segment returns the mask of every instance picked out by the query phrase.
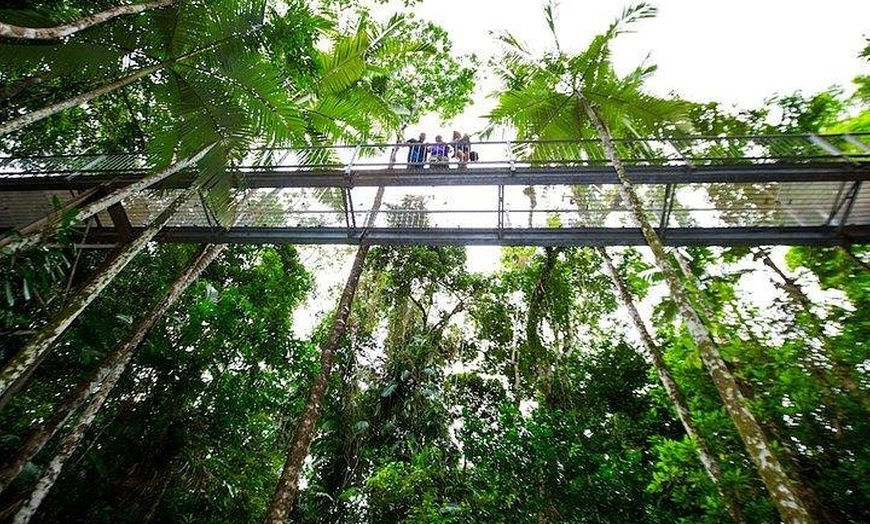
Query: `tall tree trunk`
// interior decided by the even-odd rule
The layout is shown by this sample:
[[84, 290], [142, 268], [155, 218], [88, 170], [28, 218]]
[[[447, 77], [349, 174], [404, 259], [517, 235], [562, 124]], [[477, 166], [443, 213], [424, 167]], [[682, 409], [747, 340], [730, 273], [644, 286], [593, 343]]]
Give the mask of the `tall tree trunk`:
[[[273, 498], [264, 520], [264, 524], [284, 524], [298, 493], [298, 483], [303, 464], [314, 436], [328, 384], [329, 378], [340, 343], [345, 333], [353, 299], [356, 292], [370, 245], [363, 241], [358, 249], [349, 275], [346, 281], [334, 318], [329, 337], [321, 350], [321, 368], [311, 387], [306, 405], [297, 423], [294, 435], [286, 449], [287, 458]], [[384, 192], [382, 185], [377, 191], [366, 226], [367, 230], [374, 225], [374, 220], [380, 207]]]
[[38, 28], [22, 27], [0, 22], [0, 37], [29, 40], [50, 40], [59, 39], [73, 34], [82, 30], [105, 22], [120, 16], [136, 14], [147, 10], [165, 7], [176, 4], [179, 0], [156, 0], [148, 2], [115, 7], [92, 15], [87, 16], [66, 24], [53, 27]]
[[26, 374], [30, 369], [51, 346], [54, 342], [79, 315], [120, 272], [157, 234], [176, 212], [198, 189], [198, 185], [193, 184], [165, 208], [156, 219], [154, 219], [144, 231], [121, 251], [119, 255], [109, 262], [97, 276], [76, 294], [65, 308], [52, 320], [42, 327], [29, 343], [17, 353], [0, 373], [0, 396], [5, 395], [10, 386], [20, 377]]
[[[802, 311], [806, 316], [809, 334], [819, 341], [832, 372], [841, 386], [845, 389], [870, 412], [870, 397], [860, 388], [852, 370], [842, 364], [833, 353], [824, 332], [822, 320], [812, 309], [812, 302], [795, 280], [791, 278], [773, 261], [765, 250], [758, 250], [755, 254], [756, 258], [760, 258], [763, 264], [774, 272], [783, 281], [780, 286], [791, 300], [798, 311]], [[811, 373], [819, 380], [824, 380], [824, 376], [828, 370], [811, 357], [804, 359], [811, 369]]]
[[[539, 391], [544, 405], [551, 409], [555, 407], [552, 391], [553, 366], [552, 359], [547, 358], [540, 333], [541, 318], [547, 291], [561, 248], [557, 247], [546, 247], [544, 260], [538, 278], [535, 283], [530, 296], [526, 326], [526, 348], [534, 363], [534, 371], [538, 384]], [[544, 524], [557, 521], [559, 517], [559, 513], [553, 502], [552, 494], [544, 477], [545, 472], [539, 468], [537, 472], [538, 494], [544, 505], [538, 512], [536, 523]]]
[[545, 358], [543, 345], [540, 334], [541, 315], [548, 286], [560, 252], [562, 248], [556, 247], [545, 247], [545, 257], [540, 273], [529, 298], [529, 303], [526, 327], [526, 338], [527, 348], [535, 364], [535, 375], [539, 382], [540, 391], [547, 406], [552, 408], [552, 371], [550, 359]]
[[728, 413], [738, 432], [782, 520], [788, 524], [802, 524], [814, 521], [790, 479], [779, 461], [758, 422], [748, 408], [747, 403], [734, 378], [715, 346], [709, 332], [694, 309], [677, 276], [670, 265], [661, 240], [644, 214], [642, 205], [622, 162], [618, 157], [611, 137], [597, 113], [587, 99], [578, 96], [583, 108], [596, 129], [608, 159], [612, 164], [619, 179], [624, 198], [639, 226], [687, 326], [698, 348], [699, 354], [707, 369]]
[[137, 323], [127, 340], [121, 343], [105, 360], [88, 381], [81, 383], [73, 392], [54, 412], [51, 418], [42, 425], [24, 444], [13, 459], [0, 470], [0, 493], [4, 490], [19, 473], [25, 464], [32, 459], [73, 414], [92, 396], [107, 396], [130, 360], [135, 350], [153, 326], [175, 303], [191, 283], [195, 281], [206, 267], [225, 249], [226, 244], [204, 246], [199, 249], [163, 297], [146, 316]]
[[[274, 495], [264, 519], [264, 524], [284, 524], [289, 514], [298, 492], [299, 479], [303, 464], [313, 439], [327, 389], [329, 377], [339, 345], [346, 331], [351, 307], [370, 246], [363, 240], [356, 254], [336, 311], [328, 339], [321, 349], [321, 368], [311, 387], [306, 405], [297, 423], [293, 437], [286, 447], [286, 460]], [[365, 227], [366, 231], [373, 227], [384, 196], [384, 187], [380, 186], [377, 191]], [[393, 147], [389, 159], [388, 169], [393, 169], [399, 145]]]
[[28, 113], [0, 125], [0, 136], [13, 132], [28, 125], [72, 107], [84, 104], [98, 97], [135, 82], [175, 63], [175, 58], [162, 63], [140, 69], [133, 73], [120, 79], [90, 91], [51, 105]]
[[[192, 156], [179, 160], [162, 170], [146, 176], [136, 182], [115, 190], [110, 194], [91, 203], [78, 208], [75, 217], [76, 221], [82, 222], [95, 215], [147, 188], [152, 186], [164, 180], [170, 176], [194, 164], [203, 158], [215, 145], [211, 143]], [[0, 239], [0, 257], [18, 252], [24, 249], [33, 247], [55, 232], [62, 214], [54, 212], [47, 216], [32, 223]]]
[[732, 495], [725, 490], [721, 468], [717, 459], [710, 450], [694, 422], [683, 394], [672, 375], [659, 348], [648, 331], [644, 322], [638, 311], [623, 279], [616, 268], [605, 247], [598, 247], [597, 250], [601, 256], [623, 303], [626, 307], [645, 348], [650, 356], [654, 367], [669, 398], [674, 405], [679, 418], [689, 438], [695, 443], [700, 460], [706, 472], [714, 484], [725, 507], [734, 522], [740, 524], [747, 522], [739, 505]]
[[[298, 482], [302, 467], [315, 432], [326, 391], [330, 374], [340, 342], [345, 332], [352, 303], [370, 246], [363, 243], [358, 249], [351, 270], [344, 287], [327, 342], [321, 349], [321, 368], [311, 387], [308, 399], [296, 427], [294, 437], [287, 446], [287, 458], [273, 499], [264, 522], [268, 524], [283, 524], [286, 520], [292, 505], [298, 492]], [[378, 193], [382, 194], [384, 188], [379, 188]]]
[[[71, 431], [61, 443], [57, 453], [48, 466], [32, 492], [27, 502], [15, 516], [14, 524], [25, 524], [30, 520], [59, 476], [66, 461], [74, 452], [99, 411], [124, 372], [135, 351], [147, 334], [160, 318], [169, 310], [188, 287], [225, 248], [226, 244], [205, 246], [198, 252], [163, 297], [146, 316], [139, 321], [128, 337], [103, 364], [81, 394], [75, 395], [72, 400], [79, 405], [92, 394], [92, 398]], [[78, 405], [72, 405], [70, 413]], [[41, 437], [44, 443], [47, 437]]]
[[81, 105], [93, 99], [121, 88], [147, 77], [165, 68], [213, 49], [230, 40], [238, 40], [242, 35], [231, 35], [217, 41], [193, 50], [187, 53], [166, 60], [160, 63], [137, 70], [131, 74], [93, 90], [23, 115], [10, 121], [0, 124], [0, 136], [4, 135], [69, 108]]
[[853, 246], [849, 245], [839, 245], [838, 247], [847, 254], [852, 261], [860, 268], [866, 271], [870, 271], [870, 264], [858, 256], [853, 250]]

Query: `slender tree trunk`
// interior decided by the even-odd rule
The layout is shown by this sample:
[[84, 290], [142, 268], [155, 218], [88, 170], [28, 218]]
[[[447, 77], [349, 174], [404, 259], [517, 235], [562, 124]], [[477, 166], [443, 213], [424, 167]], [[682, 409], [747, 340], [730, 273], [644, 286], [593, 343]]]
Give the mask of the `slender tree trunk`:
[[620, 181], [624, 199], [634, 215], [664, 277], [689, 331], [698, 347], [699, 353], [722, 399], [724, 405], [761, 477], [782, 520], [788, 524], [802, 524], [814, 521], [798, 494], [793, 482], [787, 475], [754, 416], [750, 411], [733, 375], [728, 368], [715, 346], [709, 332], [694, 309], [677, 276], [670, 265], [661, 240], [644, 214], [642, 205], [622, 163], [617, 155], [611, 138], [599, 116], [587, 99], [579, 98], [583, 108], [597, 130], [606, 154], [613, 166]]
[[38, 28], [22, 27], [0, 22], [0, 37], [29, 40], [50, 40], [59, 39], [73, 34], [82, 30], [105, 22], [120, 16], [136, 14], [147, 10], [165, 7], [175, 4], [179, 0], [155, 0], [145, 3], [120, 6], [78, 19], [70, 23], [53, 27]]
[[10, 121], [0, 124], [0, 136], [4, 135], [69, 108], [81, 105], [93, 99], [126, 86], [165, 68], [213, 49], [231, 39], [238, 40], [243, 35], [231, 35], [181, 55], [169, 59], [157, 64], [139, 69], [131, 74], [93, 90], [52, 105], [30, 112]]
[[103, 268], [102, 272], [77, 293], [68, 304], [56, 317], [43, 327], [35, 337], [15, 355], [0, 373], [0, 395], [5, 395], [7, 390], [18, 378], [27, 373], [52, 344], [81, 313], [120, 272], [157, 234], [183, 204], [198, 190], [198, 186], [194, 184], [167, 206], [160, 214], [140, 235], [124, 248], [119, 255]]
[[855, 253], [851, 245], [842, 245], [837, 246], [842, 250], [849, 256], [852, 261], [862, 269], [866, 271], [870, 271], [870, 264], [869, 264], [858, 256]]
[[159, 64], [143, 68], [127, 76], [93, 90], [29, 113], [0, 125], [0, 136], [13, 132], [28, 125], [69, 108], [81, 105], [93, 99], [140, 80], [174, 63], [177, 60], [170, 60]]
[[[545, 257], [540, 273], [530, 296], [526, 326], [526, 348], [533, 360], [535, 369], [535, 375], [538, 381], [539, 394], [543, 397], [543, 404], [551, 409], [555, 407], [552, 393], [553, 363], [547, 357], [540, 334], [540, 328], [542, 312], [547, 291], [561, 248], [547, 247], [545, 251]], [[544, 470], [537, 470], [538, 494], [544, 505], [538, 512], [537, 523], [544, 524], [557, 521], [559, 517], [559, 513], [552, 501], [552, 494], [544, 478]]]
[[[91, 203], [84, 205], [77, 210], [75, 220], [82, 222], [141, 191], [158, 183], [201, 160], [214, 146], [213, 144], [203, 148], [194, 155], [178, 161], [164, 169], [146, 176], [136, 182], [116, 190], [110, 194]], [[53, 212], [47, 216], [32, 223], [0, 239], [0, 257], [12, 254], [39, 244], [44, 239], [50, 236], [57, 230], [58, 224], [63, 213]]]
[[76, 411], [93, 395], [107, 396], [130, 360], [135, 350], [153, 326], [175, 303], [183, 293], [199, 276], [206, 267], [225, 249], [226, 244], [201, 247], [163, 297], [146, 316], [137, 323], [127, 340], [121, 343], [105, 360], [89, 380], [80, 384], [73, 392], [55, 411], [51, 418], [38, 429], [19, 450], [15, 458], [0, 470], [0, 493], [18, 475], [25, 464], [33, 458], [70, 417]]
[[[293, 439], [288, 444], [286, 450], [287, 458], [273, 498], [263, 524], [284, 524], [298, 493], [298, 483], [303, 464], [313, 439], [328, 385], [329, 378], [338, 348], [345, 333], [353, 299], [356, 292], [370, 245], [364, 242], [358, 248], [351, 270], [344, 287], [334, 318], [329, 337], [321, 350], [321, 368], [310, 389], [308, 399], [297, 424]], [[383, 197], [384, 187], [378, 187], [366, 228], [372, 227]]]
[[104, 363], [84, 389], [84, 393], [73, 397], [79, 404], [92, 394], [92, 398], [69, 434], [62, 442], [57, 453], [41, 477], [27, 502], [19, 511], [14, 520], [14, 524], [25, 524], [30, 520], [59, 476], [66, 461], [74, 452], [109, 395], [121, 377], [135, 351], [147, 334], [160, 318], [169, 310], [188, 287], [225, 248], [226, 244], [205, 246], [199, 251], [160, 301], [149, 313], [138, 322], [129, 336]]
[[[303, 464], [314, 436], [328, 385], [329, 377], [339, 345], [346, 331], [351, 307], [370, 246], [364, 240], [358, 249], [335, 313], [329, 337], [321, 350], [321, 368], [311, 387], [306, 405], [297, 423], [293, 438], [288, 444], [286, 450], [287, 457], [274, 495], [264, 519], [264, 524], [285, 524], [298, 492], [299, 479]], [[364, 229], [373, 227], [384, 196], [384, 187], [380, 186], [377, 191]], [[394, 167], [398, 145], [390, 153], [388, 170]]]
[[526, 340], [529, 351], [535, 363], [535, 374], [539, 382], [540, 392], [543, 396], [546, 405], [552, 408], [552, 363], [546, 357], [540, 335], [541, 313], [546, 295], [546, 291], [558, 258], [561, 248], [547, 247], [545, 251], [545, 257], [541, 272], [530, 295], [526, 328]]
[[760, 258], [763, 264], [777, 274], [783, 282], [780, 286], [792, 300], [808, 313], [811, 313], [812, 302], [803, 292], [794, 280], [784, 273], [774, 261], [770, 257], [768, 252], [764, 250], [759, 250], [754, 253], [756, 259]]
[[772, 260], [767, 252], [763, 250], [759, 250], [756, 255], [766, 267], [770, 268], [783, 282], [781, 286], [798, 310], [804, 312], [809, 334], [818, 340], [830, 369], [828, 370], [821, 364], [811, 357], [804, 359], [812, 374], [827, 388], [825, 384], [829, 382], [825, 376], [829, 371], [836, 377], [836, 381], [870, 412], [870, 397], [860, 388], [852, 370], [847, 366], [843, 365], [835, 356], [825, 336], [821, 318], [812, 311], [812, 302], [795, 280], [791, 278]]
[[624, 305], [641, 338], [643, 344], [650, 356], [654, 367], [668, 396], [674, 405], [679, 418], [689, 438], [695, 443], [700, 460], [708, 475], [714, 484], [725, 507], [734, 522], [738, 524], [743, 524], [747, 522], [740, 507], [732, 495], [725, 490], [721, 468], [717, 459], [710, 450], [694, 422], [683, 394], [671, 373], [658, 346], [654, 341], [637, 309], [624, 281], [615, 266], [612, 259], [604, 247], [597, 247], [598, 251], [604, 261]]

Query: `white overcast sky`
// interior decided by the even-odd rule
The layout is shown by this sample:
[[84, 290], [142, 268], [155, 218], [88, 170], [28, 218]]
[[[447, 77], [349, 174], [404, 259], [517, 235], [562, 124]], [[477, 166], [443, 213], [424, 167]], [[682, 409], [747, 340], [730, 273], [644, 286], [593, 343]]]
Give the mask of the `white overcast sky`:
[[[646, 57], [660, 68], [648, 84], [649, 91], [663, 96], [675, 91], [681, 97], [699, 102], [712, 101], [742, 108], [759, 107], [767, 97], [801, 91], [808, 95], [838, 84], [849, 89], [852, 77], [870, 73], [867, 62], [857, 58], [870, 34], [870, 0], [661, 0], [650, 2], [658, 8], [658, 16], [635, 25], [635, 33], [620, 36], [614, 47], [614, 60], [621, 73], [637, 67]], [[476, 53], [484, 62], [498, 49], [490, 33], [506, 30], [533, 47], [546, 50], [553, 43], [543, 17], [543, 0], [425, 0], [414, 9], [421, 18], [433, 21], [448, 31], [458, 54]], [[630, 2], [618, 0], [562, 0], [556, 14], [561, 43], [567, 50], [584, 48], [595, 34], [601, 33]], [[486, 124], [480, 117], [492, 107], [483, 97], [495, 87], [480, 77], [481, 91], [475, 98], [475, 104], [454, 121], [440, 126], [437, 118], [427, 118], [407, 131], [407, 137], [426, 130], [430, 138], [439, 133], [449, 136], [452, 129], [470, 132], [478, 131]], [[335, 264], [332, 272], [318, 271], [318, 288], [323, 290], [344, 281], [350, 258], [338, 256], [335, 248], [307, 248], [304, 255]], [[501, 250], [492, 247], [468, 248], [470, 271], [493, 271]], [[312, 322], [333, 304], [316, 298], [297, 313], [300, 327]], [[322, 298], [335, 293], [318, 293]]]
[[[650, 3], [658, 8], [658, 16], [635, 24], [635, 33], [620, 36], [614, 47], [614, 57], [618, 70], [628, 71], [641, 63], [646, 57], [660, 68], [648, 84], [649, 91], [662, 95], [674, 92], [687, 99], [698, 101], [716, 101], [745, 108], [760, 106], [766, 98], [776, 93], [785, 94], [800, 90], [807, 94], [823, 90], [836, 83], [849, 89], [853, 76], [870, 73], [866, 62], [858, 58], [870, 32], [870, 0], [658, 0]], [[548, 49], [552, 41], [543, 16], [543, 0], [424, 0], [415, 10], [420, 17], [437, 23], [448, 31], [458, 53], [477, 53], [484, 60], [496, 51], [496, 45], [490, 32], [506, 30], [533, 47]], [[576, 50], [585, 47], [593, 36], [603, 31], [629, 3], [618, 0], [563, 0], [557, 6], [557, 27], [563, 47]], [[476, 117], [486, 112], [490, 105], [479, 102], [454, 124], [463, 130], [476, 131], [483, 125]], [[423, 126], [437, 126], [437, 119], [426, 119]]]

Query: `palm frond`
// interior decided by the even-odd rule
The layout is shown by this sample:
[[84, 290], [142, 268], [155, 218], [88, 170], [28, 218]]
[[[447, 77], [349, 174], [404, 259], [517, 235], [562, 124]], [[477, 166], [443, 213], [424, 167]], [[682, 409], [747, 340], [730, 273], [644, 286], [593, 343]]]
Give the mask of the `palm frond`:
[[364, 57], [369, 45], [368, 36], [363, 32], [342, 39], [335, 43], [330, 53], [322, 53], [320, 57], [321, 72], [318, 81], [318, 90], [325, 94], [334, 94], [348, 88], [362, 77], [366, 70], [366, 63]]
[[528, 57], [532, 56], [526, 45], [511, 33], [507, 31], [502, 31], [495, 34], [495, 39], [503, 44], [505, 47], [522, 56]]
[[552, 35], [555, 47], [558, 52], [561, 53], [561, 48], [555, 25], [555, 18], [554, 11], [558, 8], [558, 4], [553, 0], [548, 0], [544, 7], [545, 21]]
[[367, 34], [370, 42], [369, 49], [369, 53], [377, 53], [381, 51], [381, 46], [392, 40], [392, 36], [396, 34], [407, 22], [405, 16], [395, 12], [383, 27], [371, 26], [366, 26], [360, 27], [360, 32], [366, 32], [369, 27], [376, 30], [371, 34]]
[[55, 77], [78, 73], [91, 76], [95, 79], [106, 78], [114, 79], [122, 68], [121, 64], [125, 54], [122, 50], [108, 48], [102, 45], [83, 42], [71, 42], [63, 44], [37, 45], [25, 45], [0, 43], [0, 68], [4, 77], [10, 73], [27, 74], [37, 71], [49, 71]]
[[657, 13], [657, 8], [649, 3], [643, 2], [626, 7], [621, 14], [611, 25], [606, 33], [612, 38], [621, 34], [631, 31], [630, 26], [642, 20], [655, 17]]

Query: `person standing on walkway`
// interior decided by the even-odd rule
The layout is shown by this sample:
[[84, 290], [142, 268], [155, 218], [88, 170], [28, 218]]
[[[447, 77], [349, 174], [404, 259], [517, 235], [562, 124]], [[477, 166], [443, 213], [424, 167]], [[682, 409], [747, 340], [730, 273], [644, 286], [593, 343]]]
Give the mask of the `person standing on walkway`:
[[448, 167], [449, 161], [450, 147], [447, 143], [443, 142], [443, 139], [441, 135], [436, 135], [434, 143], [430, 145], [428, 150], [430, 158], [430, 166]]
[[426, 133], [421, 132], [418, 139], [412, 138], [406, 141], [409, 145], [407, 161], [408, 169], [423, 169], [427, 158]]
[[462, 135], [457, 131], [453, 132], [452, 144], [454, 151], [454, 157], [458, 160], [458, 169], [466, 169], [470, 153], [470, 137], [467, 133]]

